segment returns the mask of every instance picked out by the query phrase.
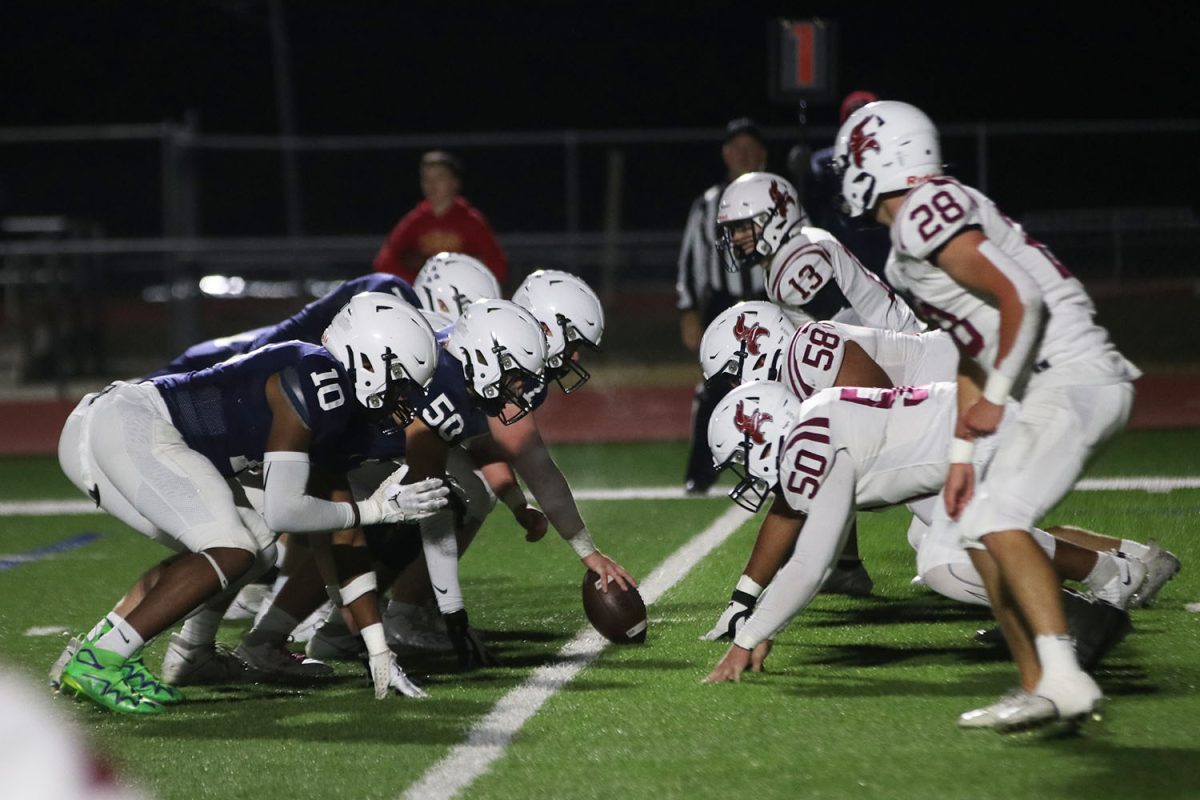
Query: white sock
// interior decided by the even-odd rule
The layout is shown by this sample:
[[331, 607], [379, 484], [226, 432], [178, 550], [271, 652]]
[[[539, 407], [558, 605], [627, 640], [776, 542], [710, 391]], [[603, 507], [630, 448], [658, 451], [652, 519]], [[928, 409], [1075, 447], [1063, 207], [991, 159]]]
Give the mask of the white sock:
[[1068, 634], [1062, 635], [1039, 635], [1035, 637], [1035, 645], [1038, 655], [1042, 671], [1042, 681], [1046, 681], [1046, 677], [1060, 674], [1079, 672], [1080, 668], [1075, 654], [1073, 640]]
[[115, 626], [117, 622], [121, 619], [115, 612], [111, 612], [100, 620], [85, 636], [85, 641], [94, 641], [105, 632]]
[[1120, 569], [1118, 563], [1118, 557], [1112, 553], [1098, 552], [1096, 564], [1083, 581], [1093, 592], [1101, 590], [1112, 580], [1120, 576]]
[[110, 621], [115, 618], [113, 628], [99, 638], [95, 643], [96, 647], [116, 653], [128, 659], [144, 645], [144, 638], [122, 618], [111, 613]]
[[1119, 550], [1123, 553], [1137, 559], [1143, 559], [1149, 554], [1149, 547], [1144, 544], [1125, 539], [1121, 539]]
[[215, 643], [216, 634], [222, 619], [223, 613], [206, 608], [188, 618], [183, 624], [180, 634], [184, 641], [192, 645], [205, 645]]
[[246, 636], [247, 642], [253, 644], [284, 644], [287, 638], [298, 625], [298, 621], [285, 611], [275, 605], [272, 605]]

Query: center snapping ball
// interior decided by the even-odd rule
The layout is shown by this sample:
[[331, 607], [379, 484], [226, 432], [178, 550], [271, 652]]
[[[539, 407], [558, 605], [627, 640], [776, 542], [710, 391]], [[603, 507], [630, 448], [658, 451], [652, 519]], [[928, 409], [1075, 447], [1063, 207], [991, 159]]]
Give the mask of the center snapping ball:
[[601, 578], [593, 570], [587, 570], [582, 585], [582, 596], [585, 613], [592, 626], [609, 641], [618, 644], [640, 644], [645, 642], [647, 623], [647, 614], [644, 602], [636, 587], [631, 585], [625, 591], [614, 581], [610, 581], [607, 592], [601, 591]]

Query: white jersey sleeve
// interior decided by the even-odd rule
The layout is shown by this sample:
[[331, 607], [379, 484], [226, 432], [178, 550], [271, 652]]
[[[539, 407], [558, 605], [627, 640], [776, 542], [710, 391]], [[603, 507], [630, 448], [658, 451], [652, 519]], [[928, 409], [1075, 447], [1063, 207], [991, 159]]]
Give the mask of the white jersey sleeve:
[[766, 286], [769, 299], [786, 308], [800, 308], [816, 319], [829, 319], [848, 308], [852, 309], [861, 324], [871, 327], [912, 332], [924, 331], [925, 327], [903, 300], [861, 264], [851, 252], [828, 232], [818, 228], [804, 227], [797, 236], [787, 242], [773, 258]]
[[816, 392], [833, 386], [840, 370], [846, 352], [846, 338], [842, 335], [841, 326], [829, 321], [808, 323], [797, 330], [789, 343], [785, 357], [784, 382], [793, 393], [802, 399], [807, 399]]
[[854, 514], [855, 472], [852, 462], [841, 454], [834, 454], [833, 461], [824, 471], [818, 490], [807, 504], [808, 514], [791, 557], [774, 578], [768, 592], [764, 592], [755, 610], [735, 638], [734, 644], [750, 650], [764, 640], [772, 638], [797, 614], [809, 604], [827, 577], [840, 551]]

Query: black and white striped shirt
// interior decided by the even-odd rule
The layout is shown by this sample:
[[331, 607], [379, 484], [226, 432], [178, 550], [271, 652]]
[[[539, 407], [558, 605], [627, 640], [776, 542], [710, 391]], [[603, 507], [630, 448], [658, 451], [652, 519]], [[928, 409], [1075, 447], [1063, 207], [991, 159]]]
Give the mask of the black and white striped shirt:
[[751, 299], [765, 299], [764, 273], [761, 268], [744, 269], [733, 273], [727, 271], [716, 248], [716, 218], [720, 197], [727, 183], [723, 182], [709, 187], [692, 205], [688, 216], [678, 262], [677, 289], [679, 310], [696, 310], [704, 313], [710, 297], [715, 293], [730, 297], [733, 302]]

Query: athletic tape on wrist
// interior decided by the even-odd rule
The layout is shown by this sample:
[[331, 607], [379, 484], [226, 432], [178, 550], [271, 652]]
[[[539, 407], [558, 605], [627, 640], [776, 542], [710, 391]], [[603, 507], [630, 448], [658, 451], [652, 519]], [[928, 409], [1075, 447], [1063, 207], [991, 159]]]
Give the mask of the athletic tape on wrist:
[[1012, 378], [996, 370], [989, 374], [983, 392], [983, 398], [996, 405], [1004, 405], [1008, 398], [1013, 382]]
[[341, 587], [340, 593], [343, 605], [348, 606], [366, 593], [376, 591], [377, 587], [376, 574], [372, 571], [357, 576]]
[[763, 590], [763, 587], [747, 575], [743, 574], [739, 579], [737, 584], [735, 593], [740, 592], [744, 593], [756, 600]]
[[598, 550], [586, 526], [567, 540], [580, 559], [585, 558]]
[[949, 459], [950, 463], [971, 463], [973, 457], [975, 446], [975, 441], [954, 437], [949, 452]]

